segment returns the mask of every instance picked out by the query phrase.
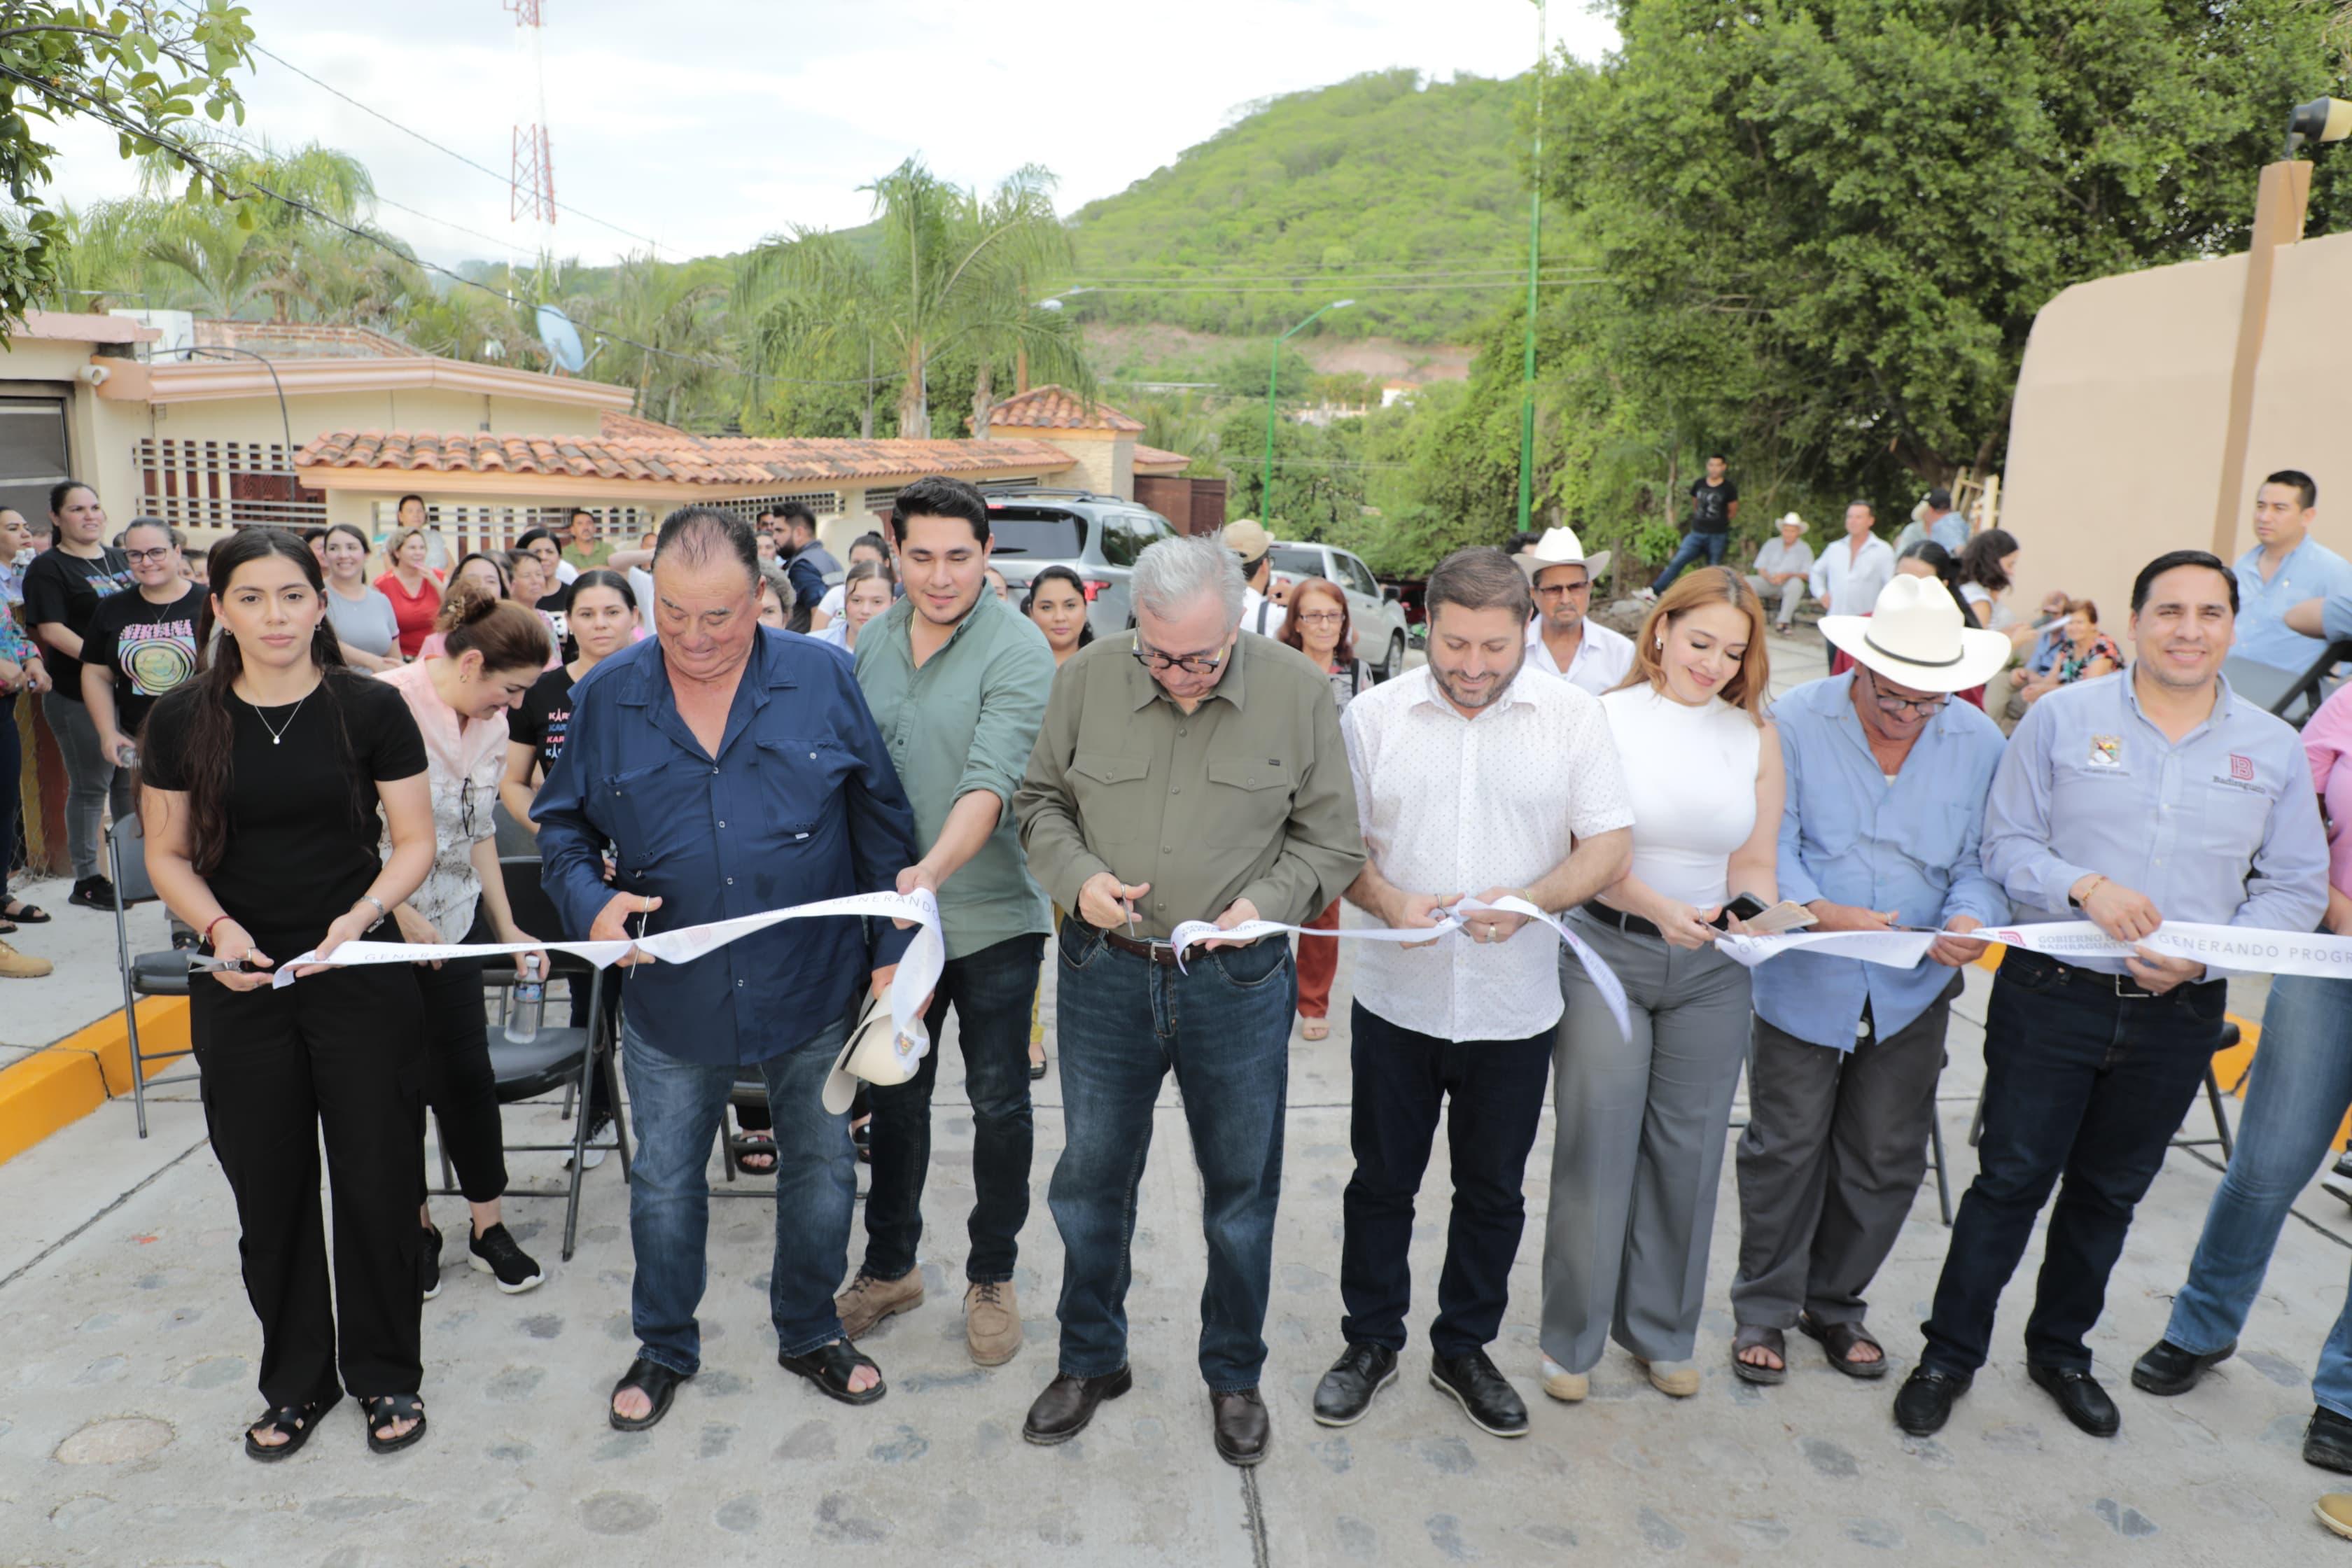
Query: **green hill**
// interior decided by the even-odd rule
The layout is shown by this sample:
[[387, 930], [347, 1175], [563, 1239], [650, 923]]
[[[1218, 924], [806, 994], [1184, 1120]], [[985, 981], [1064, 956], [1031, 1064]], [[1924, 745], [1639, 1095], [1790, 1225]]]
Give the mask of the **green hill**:
[[1524, 83], [1465, 77], [1423, 85], [1417, 71], [1401, 68], [1259, 102], [1229, 127], [1118, 195], [1086, 205], [1072, 216], [1079, 250], [1085, 316], [1117, 323], [1160, 322], [1224, 334], [1258, 335], [1284, 330], [1318, 304], [1352, 296], [1357, 306], [1326, 319], [1320, 329], [1347, 336], [1389, 335], [1418, 343], [1456, 341], [1508, 296], [1525, 264], [1527, 193], [1520, 146]]

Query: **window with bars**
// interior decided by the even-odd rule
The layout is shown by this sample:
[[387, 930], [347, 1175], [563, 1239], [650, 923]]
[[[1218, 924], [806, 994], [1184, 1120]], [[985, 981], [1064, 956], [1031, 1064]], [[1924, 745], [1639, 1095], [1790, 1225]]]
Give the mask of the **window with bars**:
[[807, 506], [814, 514], [820, 518], [839, 514], [843, 509], [842, 493], [836, 490], [787, 492], [737, 499], [713, 503], [714, 509], [753, 521], [762, 512], [790, 501], [798, 501]]
[[[434, 504], [427, 502], [427, 524], [438, 529], [459, 555], [477, 550], [509, 550], [522, 534], [535, 528], [545, 528], [562, 537], [566, 534], [573, 508], [568, 505]], [[658, 527], [661, 512], [638, 506], [587, 507], [597, 521], [597, 537], [623, 548], [635, 548], [644, 533]], [[383, 499], [372, 504], [373, 532], [381, 539], [397, 526], [396, 499]]]
[[142, 481], [143, 512], [185, 529], [265, 525], [300, 529], [323, 525], [328, 519], [324, 493], [300, 486], [286, 448], [278, 443], [145, 437], [135, 445], [135, 465]]

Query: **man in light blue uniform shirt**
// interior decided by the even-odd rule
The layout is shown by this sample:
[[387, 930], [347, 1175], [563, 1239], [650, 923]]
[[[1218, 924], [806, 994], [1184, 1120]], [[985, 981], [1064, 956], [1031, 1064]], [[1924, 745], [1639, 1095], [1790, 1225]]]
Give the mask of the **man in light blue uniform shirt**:
[[2303, 616], [2290, 620], [2290, 612], [2310, 601], [2352, 595], [2352, 563], [2309, 536], [2315, 515], [2316, 486], [2309, 476], [2294, 469], [2271, 473], [2257, 490], [2253, 524], [2260, 543], [2239, 558], [2235, 567], [2241, 600], [2233, 652], [2240, 657], [2300, 674], [2319, 657], [2327, 644]]
[[[2116, 941], [2140, 943], [2167, 920], [2309, 933], [2326, 909], [2328, 858], [2306, 759], [2292, 728], [2233, 695], [2219, 674], [2238, 607], [2237, 584], [2216, 556], [2185, 550], [2152, 561], [2135, 580], [2130, 626], [2137, 655], [2126, 671], [2054, 690], [2028, 711], [1995, 775], [1981, 837], [1984, 865], [2030, 922], [2088, 919]], [[1962, 1200], [1917, 1364], [1894, 1405], [1897, 1426], [1917, 1436], [1938, 1430], [1988, 1355], [1997, 1301], [2023, 1255], [2036, 1216], [2061, 1180], [2025, 1337], [2029, 1375], [2084, 1433], [2114, 1436], [2120, 1415], [2092, 1375], [2087, 1336], [2104, 1310], [2106, 1284], [2137, 1204], [2156, 1174], [2222, 1039], [2225, 984], [2199, 963], [2154, 954], [2063, 963], [2012, 945], [1997, 974], [1988, 1013], [1980, 1171]]]
[[[1951, 998], [1961, 989], [1958, 970], [1983, 951], [1981, 943], [1945, 938], [1911, 970], [1797, 950], [1754, 971], [1749, 1120], [1738, 1146], [1742, 1248], [1733, 1286], [1735, 1373], [1748, 1383], [1780, 1383], [1786, 1372], [1785, 1331], [1793, 1327], [1824, 1342], [1834, 1368], [1861, 1378], [1883, 1376], [1885, 1354], [1864, 1327], [1866, 1290], [1899, 1235], [1924, 1175]], [[1826, 616], [1823, 636], [1855, 659], [1856, 669], [1797, 688], [1772, 706], [1788, 778], [1777, 867], [1781, 897], [1807, 904], [1822, 931], [1942, 926], [1964, 931], [2008, 918], [2009, 903], [1979, 860], [1982, 805], [2005, 742], [1983, 711], [1949, 695], [1982, 683], [2008, 659], [2006, 635], [1968, 628], [1955, 599], [1937, 580], [1901, 575], [1882, 591], [1872, 616]]]
[[1953, 509], [1953, 499], [1948, 489], [1938, 487], [1930, 490], [1925, 498], [1926, 515], [1922, 520], [1925, 526], [1925, 536], [1945, 548], [1956, 560], [1968, 541], [1969, 531], [1967, 516]]

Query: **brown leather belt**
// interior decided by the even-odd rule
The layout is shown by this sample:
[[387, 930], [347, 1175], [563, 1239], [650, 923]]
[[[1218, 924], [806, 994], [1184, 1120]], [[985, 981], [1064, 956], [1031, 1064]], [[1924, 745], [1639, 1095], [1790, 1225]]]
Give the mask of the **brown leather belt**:
[[1104, 931], [1100, 933], [1108, 945], [1115, 950], [1145, 959], [1162, 967], [1178, 968], [1176, 949], [1165, 942], [1156, 942], [1135, 939], [1117, 931]]

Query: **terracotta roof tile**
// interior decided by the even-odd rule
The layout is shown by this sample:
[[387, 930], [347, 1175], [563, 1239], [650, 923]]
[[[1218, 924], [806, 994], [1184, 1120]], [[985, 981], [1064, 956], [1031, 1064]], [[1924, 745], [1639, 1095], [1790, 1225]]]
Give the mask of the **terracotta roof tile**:
[[1138, 444], [1133, 450], [1132, 462], [1139, 467], [1188, 466], [1192, 460], [1188, 455]]
[[751, 485], [941, 473], [985, 472], [1033, 468], [1046, 475], [1070, 468], [1070, 456], [1048, 442], [1015, 437], [987, 440], [698, 437], [656, 426], [667, 432], [658, 437], [604, 435], [596, 437], [393, 431], [338, 431], [319, 435], [297, 454], [297, 468], [364, 468], [641, 479], [691, 485]]
[[1144, 428], [1141, 422], [1107, 404], [1097, 401], [1089, 409], [1077, 396], [1058, 384], [1048, 384], [994, 405], [989, 415], [990, 427], [1095, 429], [1137, 432]]

